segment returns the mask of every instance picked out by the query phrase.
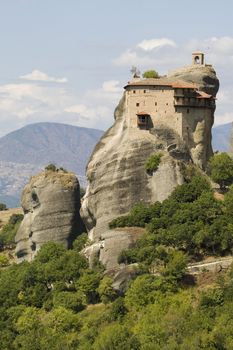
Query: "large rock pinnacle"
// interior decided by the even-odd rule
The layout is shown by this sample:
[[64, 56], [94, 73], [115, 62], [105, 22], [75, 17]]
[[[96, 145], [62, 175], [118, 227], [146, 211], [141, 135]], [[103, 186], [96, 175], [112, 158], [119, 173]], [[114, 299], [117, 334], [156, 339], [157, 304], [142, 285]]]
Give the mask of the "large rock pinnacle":
[[79, 184], [77, 179], [74, 174], [61, 171], [53, 171], [45, 170], [36, 176], [32, 177], [30, 181], [25, 187], [22, 194], [21, 203], [24, 213], [24, 218], [16, 235], [16, 254], [18, 261], [27, 260], [32, 260], [38, 250], [40, 249], [41, 245], [49, 241], [53, 241], [64, 244], [67, 248], [71, 246], [72, 242], [83, 229], [83, 225], [79, 215], [80, 203], [80, 199]]
[[[213, 122], [213, 113], [209, 113], [210, 117], [205, 117], [199, 114], [193, 118], [191, 112], [187, 118], [188, 137], [184, 139], [174, 130], [172, 115], [170, 126], [161, 124], [149, 130], [142, 130], [136, 127], [131, 127], [129, 120], [129, 108], [128, 110], [126, 91], [115, 111], [115, 121], [113, 125], [103, 136], [95, 148], [89, 161], [87, 168], [88, 188], [81, 207], [81, 215], [89, 232], [89, 237], [94, 243], [85, 251], [90, 260], [97, 256], [107, 269], [115, 268], [117, 264], [117, 256], [120, 250], [125, 249], [131, 245], [134, 239], [134, 231], [109, 230], [108, 224], [112, 219], [125, 214], [137, 203], [149, 203], [165, 200], [176, 186], [183, 183], [182, 164], [192, 162], [204, 169], [208, 158], [212, 155], [211, 138], [211, 130]], [[196, 67], [191, 66], [182, 69], [171, 74], [166, 78], [168, 81], [177, 80], [194, 83], [199, 86], [199, 90], [213, 95], [217, 93], [219, 82], [212, 67], [208, 66]], [[157, 171], [151, 174], [146, 173], [145, 164], [148, 157], [158, 151], [162, 154], [161, 162]]]

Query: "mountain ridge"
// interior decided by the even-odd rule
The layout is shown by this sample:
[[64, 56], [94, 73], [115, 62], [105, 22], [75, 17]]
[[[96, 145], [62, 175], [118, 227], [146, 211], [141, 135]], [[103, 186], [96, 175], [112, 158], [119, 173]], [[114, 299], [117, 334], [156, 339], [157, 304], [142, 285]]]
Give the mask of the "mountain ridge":
[[212, 143], [213, 149], [214, 151], [229, 152], [230, 146], [230, 141], [232, 126], [232, 122], [230, 123], [228, 123], [216, 126], [212, 128]]
[[6, 135], [0, 138], [0, 202], [4, 202], [10, 207], [19, 205], [19, 198], [24, 186], [32, 175], [34, 175], [49, 163], [53, 163], [68, 170], [73, 172], [78, 175], [81, 185], [85, 187], [85, 168], [89, 157], [95, 145], [104, 132], [100, 130], [81, 127], [58, 123], [43, 122], [28, 125], [20, 129], [13, 131]]
[[[85, 186], [85, 169], [88, 159], [93, 151], [94, 147], [99, 139], [104, 134], [102, 130], [88, 128], [69, 125], [63, 123], [41, 122], [28, 125], [19, 129], [15, 130], [0, 138], [0, 202], [6, 203], [9, 207], [18, 206], [21, 192], [24, 186], [31, 176], [40, 171], [43, 167], [49, 163], [54, 163], [76, 173], [82, 186]], [[223, 125], [215, 126], [212, 130], [213, 137], [212, 141], [214, 150], [225, 151], [229, 151], [229, 148], [232, 122]]]

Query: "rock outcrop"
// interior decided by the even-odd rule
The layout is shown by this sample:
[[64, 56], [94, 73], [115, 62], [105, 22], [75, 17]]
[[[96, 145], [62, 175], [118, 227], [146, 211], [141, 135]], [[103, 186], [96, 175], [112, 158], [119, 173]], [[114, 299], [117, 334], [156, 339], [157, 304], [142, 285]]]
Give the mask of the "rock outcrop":
[[61, 170], [57, 171], [45, 170], [36, 176], [32, 177], [30, 181], [24, 188], [21, 199], [21, 203], [24, 213], [24, 218], [16, 235], [16, 254], [18, 261], [26, 260], [31, 261], [44, 242], [55, 241], [64, 244], [67, 248], [71, 246], [72, 242], [79, 233], [83, 232], [83, 225], [79, 214], [80, 204], [80, 193], [78, 181], [74, 174], [65, 172]]
[[[211, 130], [214, 123], [214, 116], [191, 115], [192, 121], [188, 120], [188, 125], [190, 132], [189, 138], [186, 142], [188, 148], [193, 162], [201, 168], [205, 169], [208, 159], [213, 155], [212, 142], [212, 137]], [[219, 81], [216, 75], [214, 68], [210, 65], [191, 65], [174, 71], [167, 75], [168, 80], [173, 80], [180, 79], [189, 83], [193, 83], [197, 85], [199, 90], [211, 95], [215, 97], [218, 91], [219, 87]], [[213, 112], [214, 115], [214, 109]]]
[[[109, 230], [108, 224], [114, 218], [128, 213], [132, 206], [139, 202], [150, 203], [157, 201], [164, 201], [176, 186], [183, 183], [182, 163], [201, 159], [201, 165], [207, 161], [206, 156], [212, 155], [211, 140], [211, 129], [213, 122], [213, 117], [210, 121], [196, 120], [190, 130], [192, 142], [188, 143], [183, 140], [170, 128], [162, 126], [145, 131], [135, 128], [130, 128], [127, 118], [126, 92], [115, 111], [115, 121], [113, 125], [103, 136], [95, 148], [90, 159], [87, 169], [88, 186], [81, 208], [81, 215], [89, 232], [89, 238], [94, 244], [86, 249], [86, 254], [90, 260], [97, 256], [107, 269], [112, 269], [117, 266], [117, 257], [120, 250], [125, 249], [131, 245], [135, 236], [134, 232], [124, 232], [124, 230]], [[217, 93], [219, 83], [211, 66], [203, 67], [192, 67], [183, 69], [170, 74], [168, 78], [172, 80], [180, 79], [199, 84], [203, 91]], [[150, 155], [159, 151], [163, 154], [158, 170], [152, 174], [148, 174], [145, 170], [145, 162]], [[209, 151], [202, 156], [204, 151], [209, 147]]]
[[168, 79], [175, 80], [180, 79], [185, 81], [189, 83], [194, 83], [198, 85], [199, 89], [200, 90], [205, 92], [211, 95], [216, 96], [217, 93], [219, 89], [219, 81], [216, 75], [216, 73], [212, 65], [190, 65], [170, 72], [167, 77]]

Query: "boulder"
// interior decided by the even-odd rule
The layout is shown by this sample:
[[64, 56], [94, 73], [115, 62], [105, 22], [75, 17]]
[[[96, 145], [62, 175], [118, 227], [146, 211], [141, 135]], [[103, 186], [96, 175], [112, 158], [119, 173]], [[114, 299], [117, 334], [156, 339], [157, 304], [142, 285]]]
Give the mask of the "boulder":
[[15, 238], [16, 244], [16, 256], [18, 261], [26, 260], [31, 261], [37, 252], [43, 244], [49, 241], [54, 241], [62, 244], [69, 249], [73, 241], [84, 229], [79, 213], [80, 205], [80, 195], [79, 182], [74, 174], [65, 172], [61, 170], [57, 171], [46, 170], [31, 178], [30, 182], [24, 188], [21, 199], [21, 203], [24, 213], [24, 218], [19, 228]]

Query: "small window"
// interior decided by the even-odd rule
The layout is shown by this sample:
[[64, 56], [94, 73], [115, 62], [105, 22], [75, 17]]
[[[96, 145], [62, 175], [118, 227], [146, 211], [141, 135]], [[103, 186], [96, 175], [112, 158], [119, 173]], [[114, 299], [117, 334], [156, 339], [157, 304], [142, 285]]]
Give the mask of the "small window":
[[181, 98], [177, 97], [177, 101], [181, 100], [179, 99]]
[[144, 93], [146, 93], [146, 90], [144, 90]]
[[136, 90], [133, 90], [134, 95], [136, 92]]
[[144, 114], [146, 115], [141, 114], [143, 115], [137, 115], [137, 123], [139, 128], [146, 129], [148, 128], [149, 116], [150, 115]]
[[165, 104], [168, 106], [168, 103]]
[[157, 102], [155, 102], [155, 106], [157, 106]]
[[136, 103], [136, 106], [139, 107], [140, 103]]
[[189, 109], [187, 109], [187, 113], [189, 113]]

